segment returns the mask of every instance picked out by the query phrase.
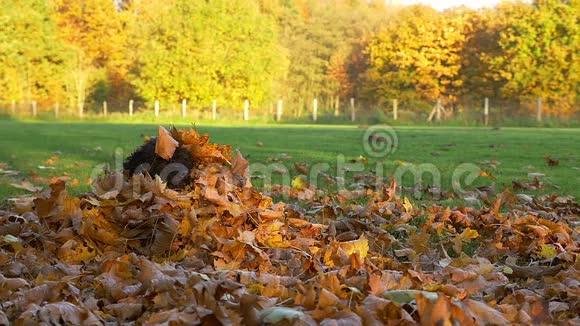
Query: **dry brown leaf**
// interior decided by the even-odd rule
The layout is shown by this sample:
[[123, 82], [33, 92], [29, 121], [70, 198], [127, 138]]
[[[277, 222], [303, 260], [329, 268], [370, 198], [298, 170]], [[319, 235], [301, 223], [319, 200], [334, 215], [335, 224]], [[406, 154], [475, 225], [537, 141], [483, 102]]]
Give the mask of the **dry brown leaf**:
[[166, 160], [171, 160], [176, 150], [179, 145], [179, 142], [173, 138], [165, 128], [159, 125], [157, 140], [155, 146], [155, 153], [162, 158]]
[[240, 177], [243, 181], [244, 187], [251, 187], [250, 176], [249, 161], [245, 160], [239, 150], [236, 150], [236, 155], [232, 161], [232, 173]]
[[34, 185], [29, 181], [25, 180], [19, 183], [11, 183], [10, 185], [13, 187], [26, 190], [30, 192], [37, 192], [42, 190], [42, 187], [39, 187]]
[[479, 324], [484, 324], [505, 325], [510, 324], [501, 313], [486, 304], [482, 302], [471, 299], [466, 299], [462, 301], [469, 310], [473, 315]]

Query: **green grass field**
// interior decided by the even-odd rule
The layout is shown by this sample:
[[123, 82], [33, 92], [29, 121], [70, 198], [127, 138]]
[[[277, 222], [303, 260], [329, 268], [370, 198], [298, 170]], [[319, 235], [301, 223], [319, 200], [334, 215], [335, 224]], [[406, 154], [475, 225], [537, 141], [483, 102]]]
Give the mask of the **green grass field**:
[[[330, 163], [329, 174], [336, 175], [337, 157], [343, 157], [347, 161], [362, 156], [370, 160], [365, 166], [366, 171], [375, 169], [377, 161], [384, 164], [384, 175], [392, 175], [402, 166], [433, 164], [442, 175], [442, 188], [451, 189], [451, 177], [456, 167], [463, 163], [472, 163], [491, 173], [496, 178], [478, 177], [471, 187], [495, 183], [498, 190], [510, 185], [512, 180], [529, 181], [528, 173], [544, 173], [542, 180], [555, 186], [546, 185], [540, 192], [547, 193], [557, 192], [564, 195], [580, 196], [580, 129], [503, 128], [499, 129], [481, 128], [429, 127], [395, 127], [398, 149], [386, 157], [372, 158], [365, 150], [363, 137], [365, 129], [345, 126], [299, 125], [245, 125], [241, 123], [236, 126], [231, 125], [195, 126], [199, 131], [210, 134], [212, 142], [227, 144], [239, 149], [251, 163], [269, 163], [274, 156], [285, 153], [291, 158], [280, 161], [289, 168], [291, 176], [298, 174], [293, 167], [293, 162], [306, 162], [310, 164]], [[20, 171], [18, 176], [0, 176], [0, 199], [27, 192], [9, 185], [26, 179], [40, 184], [49, 177], [67, 175], [73, 180], [78, 179], [80, 185], [71, 187], [72, 191], [78, 193], [88, 191], [87, 177], [103, 163], [117, 164], [143, 141], [141, 135], [156, 135], [158, 126], [150, 124], [26, 122], [12, 120], [0, 120], [0, 162], [8, 165], [0, 168]], [[559, 161], [559, 166], [548, 166], [545, 158], [546, 154]], [[479, 163], [483, 161], [495, 161], [497, 169]], [[350, 181], [355, 172], [347, 172], [345, 178]], [[118, 160], [113, 154], [120, 149]]]

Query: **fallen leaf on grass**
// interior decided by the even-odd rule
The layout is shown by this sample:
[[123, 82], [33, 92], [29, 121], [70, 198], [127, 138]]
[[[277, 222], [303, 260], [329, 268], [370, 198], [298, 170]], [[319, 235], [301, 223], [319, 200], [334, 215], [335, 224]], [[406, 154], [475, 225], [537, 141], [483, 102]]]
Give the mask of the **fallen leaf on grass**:
[[552, 167], [559, 166], [560, 162], [559, 159], [556, 159], [551, 156], [551, 155], [544, 155], [544, 160], [545, 158], [546, 165]]
[[58, 162], [59, 158], [59, 156], [53, 156], [49, 158], [50, 159], [45, 160], [44, 164], [49, 166], [53, 166], [54, 165]]
[[300, 175], [298, 176], [292, 180], [291, 185], [294, 190], [302, 190], [307, 187], [306, 176], [302, 175]]
[[531, 178], [540, 178], [545, 177], [545, 174], [541, 173], [528, 173], [528, 177]]
[[485, 160], [487, 161], [482, 161], [478, 162], [478, 164], [486, 166], [494, 170], [498, 169], [497, 168], [501, 163], [497, 161], [493, 160]]
[[515, 191], [523, 189], [526, 190], [537, 190], [543, 187], [543, 183], [541, 183], [537, 177], [533, 177], [535, 178], [530, 182], [526, 182], [514, 180], [512, 180], [512, 186]]
[[12, 170], [7, 170], [0, 168], [0, 175], [12, 176], [17, 175], [21, 172], [18, 171]]
[[30, 182], [25, 180], [19, 183], [12, 183], [10, 184], [11, 186], [19, 189], [23, 189], [32, 192], [38, 192], [42, 190], [42, 187], [39, 187], [34, 185]]
[[495, 180], [495, 178], [491, 173], [484, 170], [480, 170], [479, 172], [479, 176], [481, 177], [485, 177], [491, 179], [491, 180]]
[[294, 165], [295, 170], [299, 173], [304, 175], [308, 175], [309, 171], [309, 167], [308, 164], [304, 163], [296, 162]]
[[364, 156], [360, 155], [356, 158], [351, 160], [349, 160], [349, 162], [354, 163], [360, 163], [367, 164], [368, 162], [368, 158]]
[[395, 165], [399, 167], [400, 166], [408, 166], [413, 164], [405, 161], [400, 160], [396, 160], [395, 163]]

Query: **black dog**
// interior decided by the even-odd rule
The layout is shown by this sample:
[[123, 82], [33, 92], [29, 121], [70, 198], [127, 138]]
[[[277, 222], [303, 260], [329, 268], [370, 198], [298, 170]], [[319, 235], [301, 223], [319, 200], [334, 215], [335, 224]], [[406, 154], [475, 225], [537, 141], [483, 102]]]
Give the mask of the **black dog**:
[[155, 154], [156, 138], [153, 138], [139, 148], [127, 158], [123, 164], [123, 168], [130, 176], [137, 173], [147, 173], [153, 177], [158, 174], [163, 181], [167, 181], [168, 187], [175, 189], [184, 187], [190, 183], [190, 172], [194, 165], [194, 161], [189, 151], [180, 146], [176, 150], [173, 156], [170, 160], [166, 160]]

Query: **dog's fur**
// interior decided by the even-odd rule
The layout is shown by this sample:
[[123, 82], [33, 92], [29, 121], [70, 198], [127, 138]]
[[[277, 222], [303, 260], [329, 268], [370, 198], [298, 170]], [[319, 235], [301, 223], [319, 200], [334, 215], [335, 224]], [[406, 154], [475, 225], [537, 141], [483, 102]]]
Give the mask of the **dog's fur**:
[[139, 172], [143, 173], [147, 172], [152, 176], [158, 175], [167, 183], [169, 188], [182, 188], [190, 183], [190, 172], [194, 165], [194, 162], [190, 152], [181, 146], [177, 148], [171, 160], [166, 160], [160, 157], [155, 154], [156, 138], [153, 138], [139, 148], [127, 158], [123, 164], [124, 169], [129, 176]]

